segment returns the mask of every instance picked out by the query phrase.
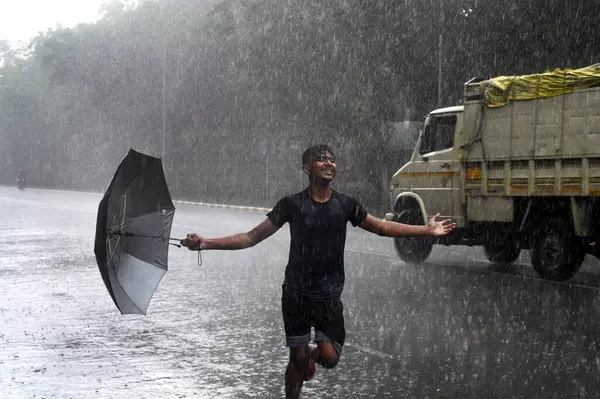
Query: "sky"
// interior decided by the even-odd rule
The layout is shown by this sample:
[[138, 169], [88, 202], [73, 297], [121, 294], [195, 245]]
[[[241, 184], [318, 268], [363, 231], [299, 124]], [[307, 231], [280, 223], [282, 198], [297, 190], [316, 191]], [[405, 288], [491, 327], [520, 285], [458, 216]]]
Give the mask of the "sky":
[[26, 42], [37, 35], [41, 31], [45, 31], [49, 28], [54, 28], [59, 23], [66, 27], [71, 27], [83, 22], [93, 22], [99, 18], [98, 10], [103, 2], [102, 0], [0, 0], [0, 40], [7, 40], [14, 44], [20, 41]]

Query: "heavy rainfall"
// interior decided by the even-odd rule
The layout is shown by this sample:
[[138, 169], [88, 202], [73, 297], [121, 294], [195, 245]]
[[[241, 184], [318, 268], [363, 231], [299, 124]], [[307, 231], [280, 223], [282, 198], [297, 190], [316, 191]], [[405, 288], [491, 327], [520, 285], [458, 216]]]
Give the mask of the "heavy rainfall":
[[[284, 387], [292, 372], [305, 369], [299, 352], [286, 347], [284, 287], [293, 287], [285, 267], [292, 265], [298, 214], [288, 218], [292, 194], [306, 191], [314, 214], [303, 215], [305, 226], [325, 220], [326, 228], [306, 227], [303, 238], [329, 254], [338, 242], [334, 218], [343, 215], [347, 233], [341, 267], [344, 339], [342, 352], [330, 333], [324, 343], [313, 327], [309, 357], [317, 363], [315, 375], [303, 383], [301, 398], [595, 398], [600, 384], [600, 274], [598, 252], [600, 171], [600, 35], [596, 25], [600, 2], [463, 0], [383, 1], [325, 0], [103, 1], [98, 21], [50, 28], [26, 42], [0, 41], [0, 398], [284, 398], [299, 394]], [[250, 245], [241, 238], [180, 242], [191, 233], [212, 238], [247, 232], [267, 222], [271, 237], [240, 251], [191, 251], [172, 244], [207, 249]], [[122, 304], [136, 297], [154, 280], [144, 304]], [[321, 143], [331, 150], [320, 149], [304, 163], [303, 151]], [[322, 367], [329, 346], [340, 360]], [[160, 225], [164, 231], [143, 233], [131, 229]], [[399, 230], [419, 233], [386, 238]], [[134, 180], [151, 168], [157, 175]], [[335, 315], [327, 322], [311, 320], [330, 329]], [[162, 270], [141, 269], [144, 261]]]

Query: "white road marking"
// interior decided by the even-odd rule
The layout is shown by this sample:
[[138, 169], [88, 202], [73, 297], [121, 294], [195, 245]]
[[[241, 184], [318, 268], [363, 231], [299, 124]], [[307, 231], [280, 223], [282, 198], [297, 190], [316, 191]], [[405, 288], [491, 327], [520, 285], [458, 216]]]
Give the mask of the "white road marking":
[[389, 359], [393, 359], [393, 355], [384, 353], [380, 351], [370, 348], [367, 347], [354, 344], [346, 343], [345, 346], [350, 347], [359, 351], [367, 353], [384, 358]]

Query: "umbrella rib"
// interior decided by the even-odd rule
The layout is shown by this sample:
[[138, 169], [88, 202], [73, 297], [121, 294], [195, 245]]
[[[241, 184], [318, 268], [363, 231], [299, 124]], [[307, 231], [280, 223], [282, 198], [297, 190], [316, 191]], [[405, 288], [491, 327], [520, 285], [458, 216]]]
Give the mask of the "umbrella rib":
[[127, 196], [125, 195], [123, 195], [123, 210], [122, 214], [121, 223], [120, 229], [122, 229], [125, 223], [125, 215], [127, 207]]
[[[116, 214], [120, 209], [121, 211], [122, 216], [121, 219], [121, 223], [119, 228], [122, 229], [125, 223], [125, 211], [126, 201], [127, 199], [125, 195], [121, 195], [122, 201], [119, 201], [118, 205], [115, 211]], [[120, 244], [120, 236], [116, 236], [116, 244], [114, 245], [114, 249], [112, 250], [108, 259], [108, 262], [110, 262], [115, 254], [119, 246], [120, 246], [125, 249], [125, 247], [121, 245]], [[109, 238], [108, 242], [109, 246], [110, 249], [111, 246], [111, 241], [115, 239], [113, 239]], [[113, 216], [113, 222], [115, 218]], [[122, 203], [125, 202], [125, 204]]]
[[114, 241], [115, 239], [109, 239], [109, 249], [113, 249], [112, 250], [109, 257], [108, 256], [107, 263], [108, 263], [111, 261], [117, 250], [120, 245], [123, 249], [125, 247], [120, 244], [120, 236], [117, 236], [116, 239], [116, 243], [114, 245], [114, 249], [110, 248], [111, 247], [110, 242], [112, 240]]
[[[120, 231], [125, 225], [125, 213], [127, 198], [124, 194], [120, 196], [122, 200], [120, 201], [119, 202], [115, 210], [115, 213], [118, 213], [120, 209], [121, 211], [121, 220], [120, 225], [118, 225]], [[111, 222], [111, 228], [115, 226], [112, 222], [114, 222], [116, 218], [114, 216]], [[117, 216], [119, 215], [114, 215]]]

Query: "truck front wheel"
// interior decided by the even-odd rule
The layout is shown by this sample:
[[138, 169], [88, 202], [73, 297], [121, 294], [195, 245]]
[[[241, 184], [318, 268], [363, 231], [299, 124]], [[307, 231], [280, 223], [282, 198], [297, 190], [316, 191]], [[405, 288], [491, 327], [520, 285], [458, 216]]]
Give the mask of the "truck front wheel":
[[531, 261], [534, 268], [541, 277], [549, 280], [562, 281], [572, 278], [577, 272], [581, 266], [585, 255], [581, 244], [570, 228], [569, 230], [565, 223], [559, 220], [547, 220], [540, 225], [540, 229], [535, 236], [532, 248]]
[[[425, 236], [410, 236], [405, 237], [394, 237], [394, 244], [397, 254], [404, 262], [418, 264], [424, 262], [428, 257], [432, 251], [433, 243], [432, 238]], [[423, 217], [421, 211], [415, 208], [410, 208], [401, 211], [395, 216], [395, 221], [400, 223], [414, 225], [423, 225]]]
[[505, 239], [487, 243], [483, 245], [484, 253], [489, 261], [495, 264], [510, 265], [519, 257], [521, 250], [520, 243], [515, 239], [506, 237]]

